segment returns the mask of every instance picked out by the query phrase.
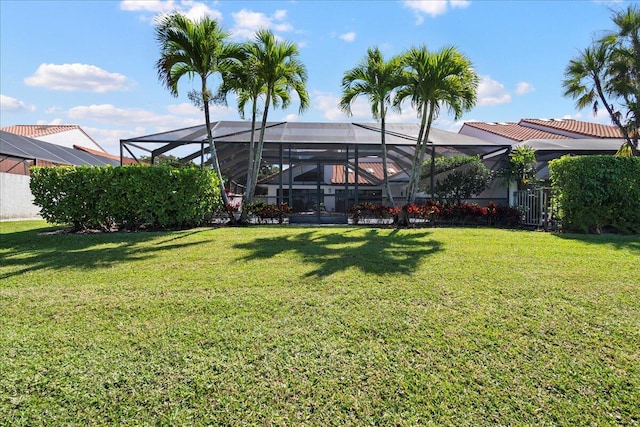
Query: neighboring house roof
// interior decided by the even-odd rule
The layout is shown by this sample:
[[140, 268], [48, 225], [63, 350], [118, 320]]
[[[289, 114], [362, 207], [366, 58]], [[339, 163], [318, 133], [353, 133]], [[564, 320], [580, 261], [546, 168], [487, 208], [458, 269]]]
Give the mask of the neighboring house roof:
[[[74, 149], [83, 151], [97, 156], [101, 156], [113, 160], [120, 161], [120, 157], [112, 154], [106, 153], [80, 146], [74, 145], [73, 147]], [[123, 157], [123, 164], [140, 164], [136, 160], [127, 157]]]
[[615, 126], [601, 124], [582, 121], [571, 119], [522, 119], [519, 124], [528, 127], [533, 126], [544, 127], [550, 132], [555, 132], [562, 131], [580, 135], [592, 138], [624, 138], [622, 132]]
[[[384, 179], [382, 164], [382, 162], [359, 162], [358, 165], [360, 170], [364, 172], [368, 175], [376, 179], [379, 182], [374, 182], [362, 173], [358, 173], [358, 183], [365, 185], [376, 185]], [[345, 184], [345, 169], [344, 165], [333, 165], [331, 183], [334, 184]], [[389, 177], [396, 175], [402, 171], [392, 162], [388, 162], [388, 167]], [[355, 172], [350, 166], [348, 169], [348, 184], [355, 184]]]
[[469, 127], [478, 129], [489, 133], [520, 142], [532, 139], [568, 139], [568, 136], [560, 135], [546, 131], [523, 126], [519, 123], [504, 123], [482, 122], [467, 122], [463, 125]]
[[18, 135], [24, 136], [36, 139], [40, 137], [53, 134], [77, 129], [82, 130], [78, 125], [14, 125], [2, 128], [0, 130], [12, 133]]
[[26, 159], [40, 160], [53, 163], [57, 165], [87, 165], [92, 166], [119, 165], [119, 159], [116, 161], [103, 156], [99, 156], [82, 151], [18, 135], [4, 131], [0, 131], [0, 155], [4, 155]]
[[523, 119], [516, 123], [467, 122], [462, 126], [475, 129], [515, 141], [520, 142], [535, 139], [565, 139], [598, 138], [602, 139], [623, 138], [622, 132], [617, 127], [595, 123], [580, 121], [573, 119]]
[[81, 132], [88, 139], [105, 153], [107, 152], [78, 125], [15, 125], [1, 128], [0, 130], [18, 135], [40, 140], [43, 137], [76, 130]]

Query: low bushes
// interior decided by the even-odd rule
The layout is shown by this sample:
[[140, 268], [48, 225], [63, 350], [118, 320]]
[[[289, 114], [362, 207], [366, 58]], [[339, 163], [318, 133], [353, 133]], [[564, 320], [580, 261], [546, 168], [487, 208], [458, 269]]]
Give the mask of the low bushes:
[[615, 156], [595, 156], [564, 157], [549, 162], [550, 177], [564, 230], [600, 233], [604, 228], [612, 228], [617, 231], [627, 233], [640, 233], [640, 157], [616, 157]]
[[114, 167], [82, 167], [32, 167], [30, 184], [35, 204], [40, 207], [42, 217], [50, 223], [71, 224], [75, 230], [92, 229], [110, 230], [114, 229], [167, 228], [181, 228], [202, 225], [210, 219], [221, 203], [216, 176], [212, 171], [193, 168], [149, 167], [132, 166]]
[[259, 223], [282, 222], [283, 218], [288, 217], [292, 211], [288, 204], [284, 202], [281, 203], [279, 208], [277, 204], [268, 204], [265, 202], [260, 200], [243, 207], [246, 209], [248, 217], [253, 218]]
[[[519, 224], [521, 219], [521, 212], [513, 208], [498, 205], [492, 202], [485, 207], [469, 203], [457, 203], [447, 204], [432, 200], [419, 205], [413, 204], [406, 205], [406, 211], [408, 215], [414, 222], [418, 222], [434, 224], [439, 223], [452, 225], [457, 224], [477, 224], [495, 226], [515, 226]], [[400, 207], [393, 208], [377, 204], [367, 203], [360, 203], [353, 206], [350, 211], [354, 224], [379, 223], [392, 222], [402, 208]]]

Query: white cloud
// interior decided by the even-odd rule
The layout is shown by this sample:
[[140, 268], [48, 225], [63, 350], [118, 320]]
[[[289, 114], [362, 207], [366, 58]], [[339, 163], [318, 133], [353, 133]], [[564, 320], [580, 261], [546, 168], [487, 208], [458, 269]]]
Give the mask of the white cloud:
[[[121, 10], [136, 12], [149, 12], [158, 15], [168, 14], [175, 12], [179, 12], [193, 20], [201, 19], [205, 15], [217, 20], [222, 20], [222, 15], [219, 11], [211, 9], [203, 2], [188, 0], [177, 1], [171, 0], [147, 0], [143, 1], [137, 0], [123, 0], [120, 4]], [[143, 20], [149, 20], [144, 17]], [[153, 22], [153, 20], [148, 21]]]
[[517, 85], [516, 90], [516, 94], [521, 95], [527, 94], [535, 91], [535, 89], [530, 83], [526, 82], [519, 82]]
[[461, 9], [470, 6], [471, 2], [472, 1], [466, 0], [450, 0], [450, 4], [452, 8], [459, 8]]
[[26, 103], [15, 98], [0, 94], [0, 111], [4, 113], [8, 113], [29, 112], [34, 112], [37, 108], [33, 105], [26, 104]]
[[593, 122], [606, 125], [615, 125], [612, 121], [610, 116], [605, 108], [599, 108], [596, 115], [594, 115], [592, 109], [588, 108], [584, 109], [573, 114], [568, 114], [561, 117], [564, 119], [573, 119], [585, 121], [589, 122]]
[[[171, 114], [160, 114], [146, 110], [137, 108], [131, 109], [123, 109], [110, 104], [100, 104], [102, 105], [79, 106], [71, 108], [67, 112], [68, 117], [75, 120], [93, 120], [106, 123], [110, 123], [120, 126], [126, 125], [139, 126], [151, 126], [155, 127], [155, 131], [159, 131], [201, 124], [205, 121], [202, 111], [194, 107], [190, 109], [188, 104], [180, 104], [166, 107]], [[211, 116], [217, 119], [223, 119], [236, 118], [235, 111], [229, 107], [217, 106], [212, 106], [210, 110]]]
[[292, 114], [294, 113], [286, 115], [283, 119], [283, 121], [290, 122], [295, 122], [299, 121], [299, 117], [300, 118], [298, 114]]
[[454, 121], [447, 117], [439, 117], [434, 123], [434, 127], [439, 129], [457, 133], [461, 128], [467, 120], [462, 120]]
[[120, 4], [120, 9], [127, 11], [145, 11], [159, 13], [168, 13], [177, 8], [175, 1], [171, 0], [149, 0], [145, 1], [133, 0], [123, 0]]
[[[339, 122], [354, 121], [370, 122], [374, 121], [371, 111], [371, 107], [366, 96], [359, 96], [351, 106], [352, 115], [348, 116], [339, 106], [340, 96], [332, 93], [327, 93], [318, 91], [312, 94], [312, 104], [314, 109], [320, 111], [326, 120]], [[387, 113], [386, 120], [389, 123], [402, 123], [413, 122], [417, 120], [416, 111], [411, 107], [402, 109], [401, 113], [390, 109]]]
[[[323, 117], [331, 121], [345, 121], [348, 117], [339, 107], [339, 97], [334, 94], [317, 91], [312, 94], [312, 102], [313, 108], [322, 112]], [[355, 110], [354, 112], [354, 117], [357, 117]]]
[[203, 115], [200, 109], [194, 105], [189, 103], [182, 103], [180, 104], [174, 104], [167, 106], [167, 110], [172, 114], [181, 115]]
[[414, 11], [416, 18], [416, 24], [419, 25], [424, 22], [424, 14], [433, 17], [444, 14], [448, 11], [449, 6], [452, 8], [465, 8], [469, 6], [471, 2], [466, 0], [405, 0], [403, 3], [404, 6]]
[[71, 64], [45, 64], [40, 65], [34, 74], [24, 79], [25, 84], [30, 86], [43, 87], [53, 90], [72, 91], [83, 91], [88, 92], [103, 93], [111, 91], [128, 91], [133, 83], [124, 75], [117, 73], [111, 73], [93, 65], [81, 64], [77, 63]]
[[248, 39], [253, 37], [257, 30], [264, 29], [270, 29], [276, 32], [285, 32], [292, 31], [293, 27], [285, 20], [287, 15], [286, 10], [278, 10], [270, 16], [260, 12], [255, 12], [245, 9], [243, 9], [238, 12], [232, 14], [234, 21], [234, 25], [231, 32], [233, 38]]
[[354, 41], [356, 37], [356, 33], [354, 32], [349, 32], [339, 36], [339, 38], [347, 42], [352, 42]]
[[492, 106], [509, 103], [511, 102], [511, 96], [507, 91], [502, 83], [491, 79], [489, 76], [481, 76], [481, 77], [478, 89], [478, 106]]
[[[141, 136], [150, 132], [144, 127], [140, 126], [127, 129], [107, 129], [103, 128], [82, 126], [82, 129], [95, 140], [108, 152], [112, 154], [119, 155], [119, 141], [122, 139], [127, 139]], [[130, 155], [125, 151], [125, 157]]]
[[[418, 121], [417, 112], [414, 108], [409, 105], [403, 105], [401, 112], [391, 109], [387, 112], [386, 121], [389, 123], [412, 123]], [[371, 113], [369, 111], [369, 118], [372, 119]], [[366, 107], [370, 110], [369, 106]]]
[[[120, 108], [110, 104], [79, 106], [74, 107], [66, 111], [67, 120], [53, 119], [62, 123], [72, 121], [81, 125], [84, 130], [95, 139], [107, 151], [115, 154], [119, 153], [119, 140], [153, 133], [162, 132], [204, 124], [204, 117], [202, 111], [187, 103], [167, 105], [168, 114], [162, 114], [138, 108]], [[237, 120], [237, 114], [232, 108], [220, 106], [212, 106], [210, 111], [215, 120]], [[93, 122], [102, 123], [106, 127], [91, 127], [84, 124]]]

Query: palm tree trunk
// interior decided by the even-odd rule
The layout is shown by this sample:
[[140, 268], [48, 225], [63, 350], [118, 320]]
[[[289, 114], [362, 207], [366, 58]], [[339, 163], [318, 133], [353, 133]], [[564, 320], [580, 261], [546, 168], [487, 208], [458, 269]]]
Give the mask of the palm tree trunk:
[[249, 154], [247, 174], [245, 193], [243, 203], [243, 208], [240, 219], [241, 222], [247, 222], [247, 212], [245, 208], [248, 204], [252, 203], [255, 189], [255, 185], [253, 182], [253, 174], [255, 158], [255, 128], [257, 113], [257, 100], [254, 98], [252, 110], [251, 132], [250, 137]]
[[424, 141], [428, 138], [427, 121], [427, 117], [424, 113], [426, 105], [422, 105], [421, 123], [419, 131], [410, 175], [409, 184], [407, 190], [407, 203], [414, 203], [418, 187], [421, 170], [421, 166], [424, 156], [426, 142]]
[[383, 101], [381, 101], [381, 146], [382, 151], [383, 173], [383, 183], [385, 195], [391, 206], [395, 207], [393, 196], [392, 197], [388, 176], [388, 163], [387, 159], [386, 138], [386, 132], [385, 117], [386, 113]]
[[[211, 131], [209, 107], [208, 101], [204, 95], [203, 95], [205, 118], [205, 123], [207, 130], [207, 136], [211, 158], [212, 167], [217, 173], [219, 182], [219, 186], [224, 207], [228, 214], [231, 222], [235, 223], [235, 217], [229, 208], [230, 206], [230, 202], [224, 184], [224, 180], [222, 176], [217, 154], [217, 152]], [[206, 89], [205, 87], [202, 94], [206, 93]]]
[[257, 179], [262, 158], [263, 147], [264, 143], [264, 137], [266, 128], [268, 112], [270, 104], [272, 88], [268, 87], [265, 102], [265, 103], [261, 125], [259, 139], [253, 166], [252, 185], [254, 189], [257, 184]]

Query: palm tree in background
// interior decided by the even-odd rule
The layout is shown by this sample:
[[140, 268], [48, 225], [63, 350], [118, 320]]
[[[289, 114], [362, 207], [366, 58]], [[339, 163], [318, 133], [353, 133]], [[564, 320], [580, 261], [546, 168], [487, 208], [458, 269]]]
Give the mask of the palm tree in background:
[[[470, 110], [476, 103], [479, 79], [469, 59], [452, 46], [446, 47], [436, 52], [430, 52], [424, 45], [420, 47], [414, 47], [402, 55], [401, 61], [404, 72], [404, 84], [398, 90], [394, 104], [398, 107], [405, 101], [410, 100], [411, 105], [417, 110], [420, 126], [407, 191], [407, 203], [414, 203], [421, 175], [429, 137], [430, 130], [434, 121], [439, 115], [442, 106], [446, 106], [458, 121], [464, 112]], [[431, 194], [434, 194], [435, 156], [435, 147], [431, 149]]]
[[576, 100], [576, 107], [580, 109], [590, 107], [595, 115], [598, 111], [601, 103], [605, 108], [613, 121], [623, 132], [627, 138], [628, 134], [621, 122], [621, 116], [613, 109], [613, 105], [608, 102], [606, 94], [610, 91], [611, 84], [608, 77], [607, 66], [610, 56], [610, 47], [602, 42], [582, 50], [578, 56], [570, 61], [565, 70], [565, 80], [561, 83], [565, 91], [564, 96], [570, 97]]
[[386, 140], [386, 114], [392, 103], [392, 95], [394, 91], [401, 83], [401, 70], [399, 58], [393, 58], [386, 62], [378, 47], [369, 48], [365, 58], [355, 67], [345, 72], [342, 81], [342, 89], [343, 93], [339, 103], [341, 109], [348, 115], [352, 115], [352, 105], [360, 95], [366, 96], [370, 102], [373, 118], [381, 121], [381, 143], [383, 170], [383, 183], [385, 196], [391, 206], [395, 206], [389, 183], [388, 174]]
[[[612, 94], [623, 100], [623, 104], [627, 110], [624, 118], [625, 138], [634, 155], [639, 155], [638, 147], [640, 128], [640, 9], [635, 5], [629, 5], [626, 10], [619, 11], [613, 15], [612, 19], [617, 28], [600, 42], [611, 47], [611, 53], [608, 73], [610, 77]], [[618, 111], [619, 116], [623, 115]]]
[[562, 83], [565, 96], [575, 99], [577, 108], [591, 107], [595, 115], [602, 104], [606, 110], [615, 126], [621, 131], [626, 141], [619, 153], [628, 152], [638, 156], [638, 145], [640, 126], [640, 11], [637, 6], [631, 5], [626, 10], [615, 13], [612, 18], [617, 27], [616, 31], [611, 32], [579, 53], [577, 57], [572, 59], [565, 69], [565, 78]]
[[215, 20], [205, 16], [199, 20], [194, 21], [179, 13], [175, 13], [162, 17], [155, 28], [155, 37], [160, 46], [161, 54], [156, 66], [159, 80], [163, 83], [174, 97], [178, 97], [178, 82], [186, 75], [190, 80], [195, 76], [200, 76], [200, 91], [192, 91], [188, 94], [190, 100], [204, 111], [206, 128], [212, 167], [216, 172], [218, 176], [222, 199], [225, 206], [229, 206], [229, 201], [219, 163], [216, 149], [211, 130], [210, 113], [209, 107], [211, 102], [215, 101], [208, 87], [208, 80], [220, 72], [221, 67], [228, 59], [238, 55], [235, 46], [226, 42], [228, 35], [218, 24]]
[[[247, 71], [250, 75], [248, 80], [251, 84], [255, 84], [254, 91], [258, 95], [251, 99], [254, 105], [259, 97], [264, 99], [259, 137], [252, 163], [250, 161], [246, 194], [246, 198], [250, 201], [253, 197], [261, 164], [265, 133], [270, 106], [287, 108], [291, 101], [291, 90], [296, 93], [300, 101], [299, 114], [307, 109], [310, 103], [309, 96], [306, 89], [307, 72], [305, 65], [298, 59], [299, 53], [296, 45], [292, 42], [277, 40], [272, 32], [268, 30], [259, 30], [256, 34], [255, 39], [244, 46], [244, 62], [247, 66]], [[256, 126], [252, 124], [252, 130]]]
[[[238, 112], [241, 118], [245, 119], [245, 111], [248, 105], [251, 110], [251, 125], [246, 183], [246, 188], [243, 200], [244, 205], [252, 203], [257, 181], [257, 175], [254, 180], [254, 172], [256, 168], [260, 171], [261, 161], [257, 155], [256, 139], [255, 135], [260, 101], [265, 99], [267, 92], [267, 85], [261, 77], [259, 70], [260, 64], [257, 60], [256, 45], [253, 41], [240, 46], [240, 55], [229, 60], [222, 72], [223, 82], [216, 97], [226, 103], [227, 94], [232, 93], [236, 96]], [[290, 94], [285, 85], [275, 84], [271, 99], [272, 106], [286, 108], [291, 102]], [[241, 219], [246, 219], [246, 210], [243, 209]]]

